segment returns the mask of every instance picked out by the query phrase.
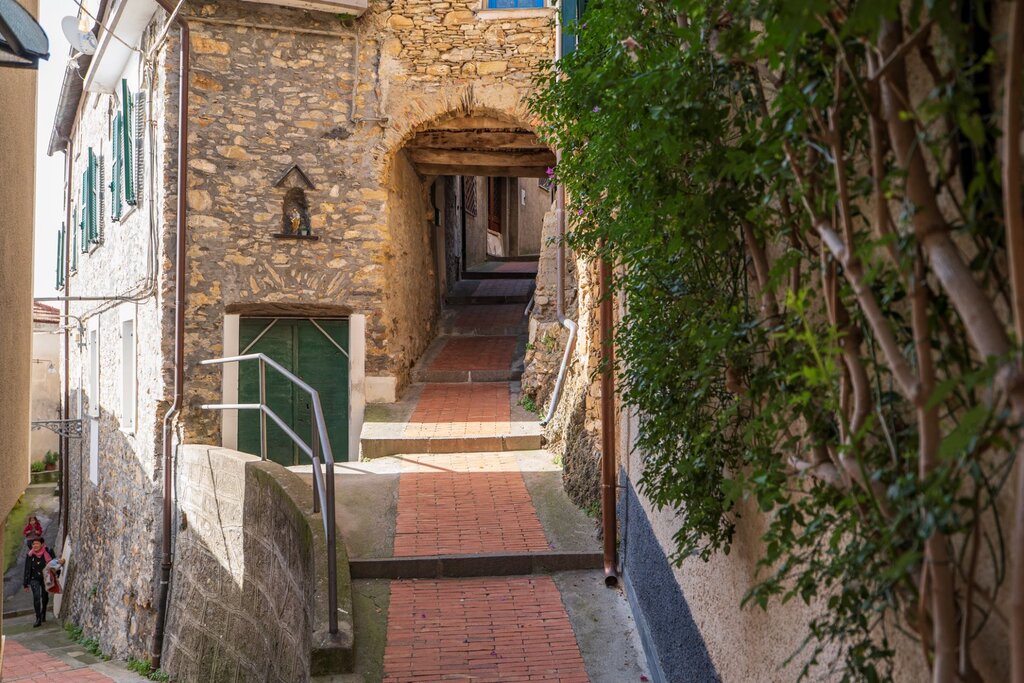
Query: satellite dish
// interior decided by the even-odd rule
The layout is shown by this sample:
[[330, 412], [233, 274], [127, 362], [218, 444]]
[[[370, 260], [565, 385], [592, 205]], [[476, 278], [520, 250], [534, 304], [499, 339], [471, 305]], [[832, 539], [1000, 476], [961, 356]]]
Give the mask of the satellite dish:
[[97, 39], [91, 31], [81, 30], [78, 17], [68, 16], [61, 21], [62, 30], [73, 49], [80, 53], [88, 55], [94, 54], [97, 48]]

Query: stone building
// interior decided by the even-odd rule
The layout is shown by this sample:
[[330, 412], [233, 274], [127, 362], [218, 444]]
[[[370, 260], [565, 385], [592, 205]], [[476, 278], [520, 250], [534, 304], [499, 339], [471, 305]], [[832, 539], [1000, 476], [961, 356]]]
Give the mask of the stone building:
[[[320, 390], [336, 460], [356, 459], [365, 404], [395, 401], [410, 380], [410, 370], [435, 335], [444, 294], [466, 267], [470, 240], [478, 259], [490, 229], [494, 257], [540, 252], [540, 221], [552, 198], [541, 182], [555, 157], [536, 137], [528, 102], [535, 78], [556, 53], [555, 9], [537, 0], [321, 0], [310, 2], [184, 2], [177, 17], [168, 18], [174, 4], [152, 0], [86, 0], [84, 9], [97, 18], [95, 55], [79, 55], [68, 66], [49, 148], [67, 155], [67, 220], [61, 230], [58, 272], [75, 326], [65, 360], [70, 414], [83, 422], [82, 438], [70, 441], [68, 521], [63, 535], [72, 555], [62, 616], [80, 624], [110, 654], [141, 657], [148, 653], [157, 622], [164, 503], [168, 476], [178, 492], [189, 486], [188, 471], [165, 471], [165, 445], [208, 444], [259, 453], [259, 422], [248, 412], [203, 410], [203, 404], [248, 402], [258, 399], [256, 366], [202, 367], [201, 360], [261, 351], [278, 358]], [[176, 319], [179, 286], [185, 286], [180, 343], [184, 392], [175, 412]], [[272, 458], [290, 466], [300, 459], [283, 432], [268, 432]], [[187, 112], [179, 117], [182, 60], [178, 19], [188, 23]], [[282, 413], [299, 403], [292, 387], [268, 380], [268, 395]], [[468, 184], [478, 203], [479, 226], [462, 211]], [[187, 153], [179, 166], [180, 121], [187, 123]], [[184, 229], [184, 259], [178, 262], [178, 220]], [[295, 430], [309, 433], [295, 410]], [[186, 188], [179, 205], [179, 178]]]

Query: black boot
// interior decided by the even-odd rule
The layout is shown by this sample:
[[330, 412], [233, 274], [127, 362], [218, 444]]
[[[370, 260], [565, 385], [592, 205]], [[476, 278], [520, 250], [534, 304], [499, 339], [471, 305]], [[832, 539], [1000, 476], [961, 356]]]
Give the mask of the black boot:
[[42, 622], [41, 618], [37, 616], [37, 618], [33, 625], [33, 628], [37, 628], [41, 626]]

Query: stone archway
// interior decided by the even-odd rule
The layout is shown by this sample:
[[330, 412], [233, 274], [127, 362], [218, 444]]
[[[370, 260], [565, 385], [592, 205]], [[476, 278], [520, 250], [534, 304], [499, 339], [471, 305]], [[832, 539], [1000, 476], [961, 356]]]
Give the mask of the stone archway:
[[[389, 345], [397, 395], [409, 383], [412, 366], [435, 337], [442, 308], [451, 288], [465, 269], [465, 217], [458, 231], [452, 231], [454, 204], [462, 211], [462, 178], [544, 178], [555, 164], [555, 155], [539, 138], [523, 116], [489, 107], [473, 107], [463, 104], [403, 130], [391, 129], [387, 134], [392, 142], [389, 153], [382, 155], [389, 241], [384, 266], [388, 270], [386, 302]], [[458, 263], [451, 263], [452, 248], [458, 253]], [[461, 245], [457, 244], [460, 232], [463, 236]], [[459, 187], [455, 197], [453, 183]]]

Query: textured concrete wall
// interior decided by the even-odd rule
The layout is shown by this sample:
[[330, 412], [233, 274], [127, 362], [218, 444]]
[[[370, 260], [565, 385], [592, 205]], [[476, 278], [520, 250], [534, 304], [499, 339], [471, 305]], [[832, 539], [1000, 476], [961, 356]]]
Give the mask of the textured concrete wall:
[[[33, 238], [36, 71], [0, 68], [0, 102], [4, 102], [0, 135], [0, 226], [0, 321], [0, 387], [27, 387], [30, 382]], [[26, 391], [0, 390], [0, 474], [0, 527], [29, 482], [29, 397]], [[28, 0], [21, 5], [35, 16], [38, 12], [38, 0]]]
[[257, 457], [220, 448], [185, 446], [178, 451], [179, 480], [188, 483], [179, 489], [180, 530], [176, 536], [175, 581], [170, 601], [163, 667], [181, 681], [268, 681], [290, 683], [309, 679], [314, 615], [315, 572], [314, 539], [307, 515], [284, 490], [280, 480], [296, 476], [274, 463], [262, 463]]
[[[61, 388], [61, 375], [60, 352], [63, 336], [58, 333], [59, 325], [47, 323], [34, 323], [32, 338], [32, 358], [30, 391], [31, 399], [31, 420], [53, 420], [60, 419]], [[56, 433], [47, 429], [36, 429], [31, 432], [30, 443], [30, 456], [32, 461], [41, 461], [48, 451], [58, 452], [60, 439]]]

